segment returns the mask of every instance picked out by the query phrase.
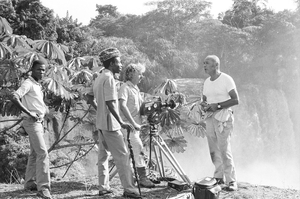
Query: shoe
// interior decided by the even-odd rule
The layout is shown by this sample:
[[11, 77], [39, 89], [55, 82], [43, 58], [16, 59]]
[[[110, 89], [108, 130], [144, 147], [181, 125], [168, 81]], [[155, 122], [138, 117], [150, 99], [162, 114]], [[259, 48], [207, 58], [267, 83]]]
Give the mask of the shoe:
[[24, 186], [24, 188], [27, 192], [28, 191], [37, 191], [37, 184], [35, 182], [32, 182], [27, 184]]
[[237, 191], [238, 189], [237, 182], [233, 181], [231, 182], [230, 182], [228, 187], [227, 190], [230, 191]]
[[139, 180], [139, 185], [144, 188], [154, 188], [155, 186], [155, 184], [147, 178], [143, 178]]
[[218, 185], [222, 185], [226, 183], [224, 181], [223, 178], [215, 178], [217, 182]]
[[111, 194], [114, 192], [110, 190], [101, 190], [103, 191], [99, 191], [98, 195], [101, 196], [108, 195], [106, 194]]
[[45, 199], [52, 199], [52, 197], [50, 193], [49, 189], [45, 189], [41, 190], [37, 192], [37, 196], [42, 198]]
[[140, 186], [146, 188], [154, 188], [155, 186], [155, 184], [151, 181], [150, 180], [146, 175], [146, 168], [144, 167], [138, 167], [136, 168], [139, 176], [139, 181], [138, 181]]
[[130, 192], [126, 191], [123, 193], [123, 197], [128, 198], [135, 198], [142, 199], [142, 198], [139, 194], [135, 192]]

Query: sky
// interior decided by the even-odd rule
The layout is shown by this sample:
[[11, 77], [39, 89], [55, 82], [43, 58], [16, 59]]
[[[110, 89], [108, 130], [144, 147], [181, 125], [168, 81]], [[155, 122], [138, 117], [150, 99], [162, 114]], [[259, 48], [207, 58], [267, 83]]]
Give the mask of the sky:
[[[73, 16], [74, 19], [78, 18], [78, 21], [84, 25], [88, 24], [91, 18], [93, 18], [97, 15], [96, 8], [96, 4], [101, 5], [105, 5], [109, 4], [117, 6], [119, 12], [123, 14], [136, 14], [138, 15], [143, 14], [151, 10], [153, 7], [144, 5], [150, 0], [41, 0], [42, 4], [47, 7], [53, 10], [55, 15], [62, 17], [66, 16], [67, 10], [69, 13], [69, 15]], [[293, 0], [267, 0], [268, 4], [267, 6], [277, 12], [285, 9], [292, 10], [296, 9], [296, 5]], [[206, 0], [212, 2], [211, 13], [216, 18], [220, 12], [224, 12], [230, 8], [233, 2], [232, 0]]]

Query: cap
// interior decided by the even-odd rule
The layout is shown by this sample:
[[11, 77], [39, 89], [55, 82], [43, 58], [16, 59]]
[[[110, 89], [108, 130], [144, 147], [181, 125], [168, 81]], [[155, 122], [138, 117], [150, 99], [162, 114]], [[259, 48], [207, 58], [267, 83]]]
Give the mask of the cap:
[[120, 51], [116, 48], [111, 48], [113, 47], [105, 49], [104, 50], [100, 52], [99, 57], [100, 61], [103, 62], [108, 60], [114, 57], [119, 57], [121, 56]]

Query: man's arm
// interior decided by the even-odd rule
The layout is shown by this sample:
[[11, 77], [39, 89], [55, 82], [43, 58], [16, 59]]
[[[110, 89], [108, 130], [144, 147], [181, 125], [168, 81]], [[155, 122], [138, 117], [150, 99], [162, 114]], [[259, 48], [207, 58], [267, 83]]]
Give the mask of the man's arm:
[[116, 100], [109, 100], [111, 101], [106, 101], [106, 104], [109, 110], [119, 123], [120, 124], [122, 128], [129, 130], [132, 130], [130, 131], [134, 130], [131, 124], [124, 123], [119, 115], [117, 111]]
[[140, 125], [136, 123], [131, 114], [126, 104], [126, 101], [123, 99], [119, 99], [120, 108], [122, 112], [127, 119], [133, 126], [136, 130], [138, 130], [142, 127]]
[[[237, 92], [236, 89], [232, 89], [229, 93], [230, 99], [226, 101], [218, 103], [220, 104], [222, 108], [228, 108], [239, 104], [239, 97]], [[218, 110], [218, 104], [214, 103], [215, 104], [210, 104], [208, 110], [211, 111], [216, 112], [214, 111]]]
[[87, 94], [86, 96], [87, 104], [89, 104], [93, 106], [96, 111], [97, 109], [97, 103], [93, 95], [91, 95]]
[[12, 97], [11, 101], [21, 109], [21, 111], [25, 113], [31, 117], [37, 120], [39, 120], [39, 116], [38, 114], [34, 112], [30, 112], [22, 103], [20, 100], [19, 96], [18, 94], [14, 92]]

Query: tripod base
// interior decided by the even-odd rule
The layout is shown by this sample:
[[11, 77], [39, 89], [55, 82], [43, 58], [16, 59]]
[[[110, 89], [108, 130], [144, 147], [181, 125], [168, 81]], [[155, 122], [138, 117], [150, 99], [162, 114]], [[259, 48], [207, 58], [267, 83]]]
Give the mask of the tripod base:
[[[153, 148], [153, 149], [157, 163], [158, 169], [160, 174], [162, 178], [163, 178], [167, 177], [165, 175], [163, 158], [162, 154], [166, 157], [174, 169], [177, 173], [182, 179], [185, 182], [189, 185], [193, 185], [192, 184], [190, 180], [187, 176], [170, 150], [167, 145], [164, 141], [160, 135], [156, 134], [150, 135], [151, 143], [153, 143], [151, 147], [150, 148], [150, 154], [151, 152], [151, 148]], [[151, 163], [151, 158], [150, 161]]]

